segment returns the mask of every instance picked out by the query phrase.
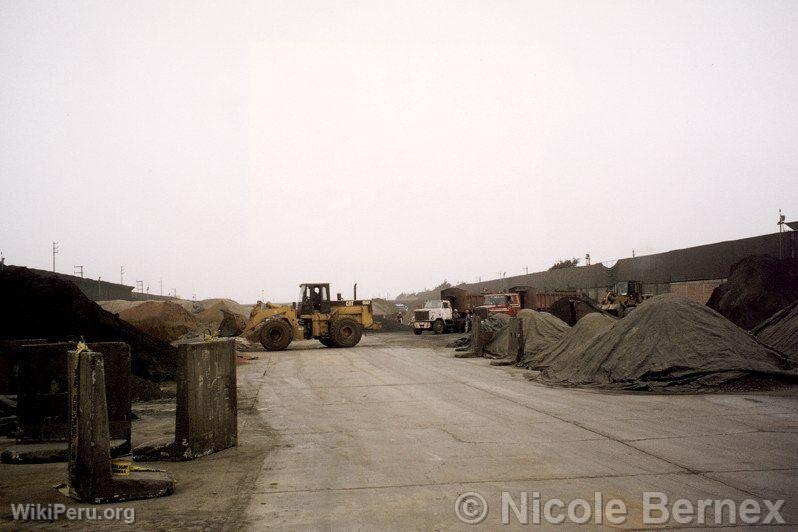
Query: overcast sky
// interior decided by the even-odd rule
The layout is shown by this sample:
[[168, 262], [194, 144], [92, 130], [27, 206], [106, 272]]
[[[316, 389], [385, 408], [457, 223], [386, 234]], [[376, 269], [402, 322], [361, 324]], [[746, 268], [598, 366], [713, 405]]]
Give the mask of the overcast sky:
[[160, 280], [184, 297], [231, 297], [241, 301], [294, 299], [300, 281], [329, 281], [347, 296], [356, 280], [362, 296], [429, 288], [443, 280], [469, 281], [544, 269], [556, 259], [591, 254], [595, 261], [775, 232], [779, 207], [798, 219], [798, 2], [745, 1], [569, 1], [223, 2], [20, 2], [0, 1], [0, 248], [9, 263], [50, 269], [52, 240], [60, 241], [56, 269], [69, 274], [80, 263], [88, 276], [117, 281], [123, 264], [128, 285], [142, 279], [157, 294]]

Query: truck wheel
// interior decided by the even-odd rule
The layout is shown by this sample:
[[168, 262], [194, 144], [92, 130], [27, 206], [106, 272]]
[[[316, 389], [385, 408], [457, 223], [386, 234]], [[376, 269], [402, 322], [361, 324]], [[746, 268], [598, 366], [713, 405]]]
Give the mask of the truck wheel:
[[319, 338], [319, 340], [324, 346], [329, 347], [337, 347], [337, 345], [333, 342], [332, 338]]
[[418, 328], [414, 328], [413, 331], [415, 335], [421, 335], [423, 331], [422, 329]]
[[433, 324], [432, 329], [435, 335], [436, 334], [441, 334], [445, 329], [445, 325], [443, 321], [441, 320], [436, 320]]
[[353, 347], [359, 343], [362, 335], [362, 327], [357, 321], [351, 318], [342, 318], [332, 323], [330, 327], [330, 335], [334, 344], [339, 347]]
[[291, 327], [288, 322], [282, 319], [273, 319], [267, 321], [261, 330], [260, 335], [260, 341], [263, 347], [269, 351], [279, 351], [287, 348], [293, 338], [293, 332]]

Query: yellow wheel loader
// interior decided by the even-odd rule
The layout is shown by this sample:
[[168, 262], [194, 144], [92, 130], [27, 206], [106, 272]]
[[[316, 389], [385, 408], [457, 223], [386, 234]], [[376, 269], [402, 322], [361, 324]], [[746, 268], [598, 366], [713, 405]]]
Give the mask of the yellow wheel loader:
[[623, 317], [629, 313], [643, 301], [651, 296], [642, 293], [642, 283], [638, 281], [622, 281], [615, 284], [607, 293], [601, 302], [601, 309], [609, 313], [619, 317]]
[[377, 330], [380, 324], [374, 323], [371, 300], [345, 300], [331, 301], [329, 283], [301, 284], [299, 302], [290, 306], [258, 303], [251, 313], [249, 321], [243, 334], [247, 339], [259, 341], [267, 351], [277, 351], [286, 349], [292, 340], [316, 338], [326, 347], [353, 347], [359, 343], [364, 330]]

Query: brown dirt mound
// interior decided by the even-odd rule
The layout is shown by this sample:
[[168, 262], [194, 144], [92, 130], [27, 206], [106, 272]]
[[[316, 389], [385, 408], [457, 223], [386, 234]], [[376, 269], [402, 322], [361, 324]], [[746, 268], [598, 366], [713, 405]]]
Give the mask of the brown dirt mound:
[[602, 313], [593, 312], [579, 319], [576, 325], [566, 332], [560, 340], [546, 347], [537, 356], [523, 359], [521, 365], [529, 369], [542, 369], [548, 366], [560, 356], [567, 356], [572, 352], [578, 351], [595, 337], [609, 330], [616, 320]]
[[[224, 308], [229, 311], [247, 318], [252, 308], [251, 306], [244, 306], [233, 300], [224, 298], [211, 298], [196, 302], [196, 306], [202, 309], [198, 314], [198, 319], [204, 312], [213, 308], [217, 309]], [[221, 316], [217, 314], [216, 315], [220, 321], [221, 320]]]
[[[547, 346], [559, 340], [571, 327], [558, 318], [546, 312], [541, 312], [523, 308], [516, 316], [522, 320], [522, 331], [524, 346], [524, 360], [530, 359], [534, 357]], [[496, 334], [491, 344], [485, 346], [485, 352], [501, 360], [493, 361], [494, 365], [519, 363], [514, 354], [508, 356], [507, 349], [507, 336], [510, 330], [505, 328]]]
[[189, 332], [195, 331], [198, 327], [197, 319], [181, 306], [168, 301], [146, 301], [141, 304], [119, 313], [119, 317], [151, 335], [168, 342], [174, 341]]
[[706, 305], [717, 311], [739, 326], [747, 330], [751, 329], [794, 301], [798, 298], [798, 259], [788, 259], [780, 260], [767, 255], [753, 255], [743, 259], [732, 266], [727, 281], [715, 289]]
[[767, 320], [755, 328], [752, 332], [761, 342], [778, 351], [791, 360], [792, 363], [798, 364], [798, 300], [791, 305], [783, 309]]
[[595, 337], [582, 348], [562, 353], [542, 373], [541, 380], [555, 383], [641, 390], [695, 390], [710, 389], [741, 378], [756, 376], [768, 379], [798, 379], [798, 373], [786, 358], [756, 341], [753, 337], [710, 308], [678, 295], [664, 294], [646, 301], [628, 316], [614, 323], [608, 331]]
[[249, 316], [239, 311], [241, 306], [234, 302], [227, 300], [217, 300], [200, 313], [196, 315], [196, 321], [212, 330], [217, 330], [221, 324], [224, 318], [224, 311], [239, 315], [243, 320]]
[[108, 300], [104, 301], [98, 301], [97, 304], [109, 312], [116, 314], [118, 314], [129, 309], [142, 304], [144, 301], [115, 300], [114, 300]]
[[111, 341], [124, 341], [132, 347], [132, 370], [135, 375], [154, 380], [174, 379], [176, 349], [169, 344], [147, 334], [102, 308], [85, 296], [75, 284], [54, 275], [35, 272], [23, 267], [7, 266], [0, 270], [0, 340], [39, 338], [51, 341], [69, 341], [83, 338], [88, 342]]

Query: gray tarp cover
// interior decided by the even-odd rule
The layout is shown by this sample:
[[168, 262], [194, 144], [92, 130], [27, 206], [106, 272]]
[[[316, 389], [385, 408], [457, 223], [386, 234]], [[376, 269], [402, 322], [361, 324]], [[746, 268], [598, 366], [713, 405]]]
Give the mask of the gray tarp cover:
[[795, 379], [798, 375], [791, 363], [783, 356], [757, 342], [754, 338], [712, 309], [686, 298], [671, 294], [664, 294], [646, 301], [628, 316], [614, 323], [608, 331], [595, 337], [582, 348], [561, 353], [541, 374], [541, 380], [554, 383], [634, 389], [653, 389], [687, 387], [692, 389], [715, 385], [744, 376], [775, 376]]
[[523, 359], [521, 365], [529, 369], [541, 369], [547, 367], [551, 362], [559, 357], [581, 349], [596, 336], [609, 330], [616, 319], [604, 314], [594, 312], [584, 316], [558, 341], [548, 346], [535, 356]]
[[[528, 357], [534, 356], [547, 346], [559, 340], [570, 328], [566, 323], [551, 314], [527, 309], [523, 309], [516, 316], [521, 319], [524, 348], [524, 361]], [[496, 358], [511, 365], [517, 362], [514, 354], [507, 356], [508, 327], [506, 327], [495, 334], [493, 340], [483, 348], [487, 358]]]
[[798, 301], [797, 301], [778, 312], [773, 316], [757, 327], [752, 331], [760, 341], [783, 354], [795, 364], [798, 364]]

